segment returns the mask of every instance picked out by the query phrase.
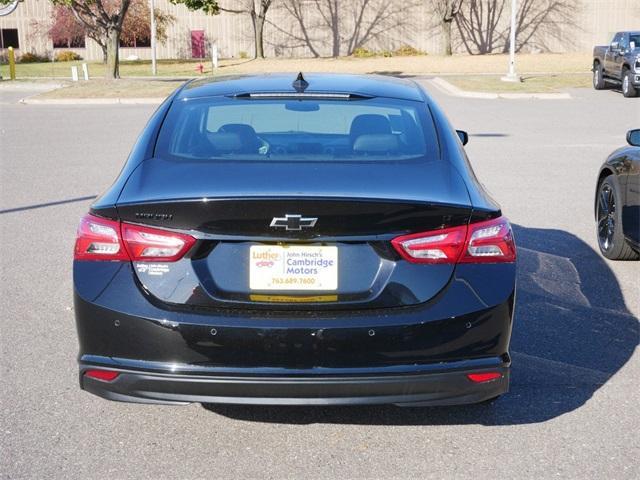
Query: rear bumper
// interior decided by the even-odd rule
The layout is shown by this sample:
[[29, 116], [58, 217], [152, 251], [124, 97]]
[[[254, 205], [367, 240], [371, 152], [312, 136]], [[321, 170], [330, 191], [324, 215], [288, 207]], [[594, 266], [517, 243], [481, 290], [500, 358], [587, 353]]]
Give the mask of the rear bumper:
[[[106, 399], [118, 401], [161, 404], [214, 403], [276, 405], [347, 405], [392, 404], [411, 406], [455, 405], [480, 402], [508, 392], [510, 365], [502, 359], [483, 359], [476, 368], [472, 366], [473, 362], [455, 362], [408, 374], [315, 376], [265, 376], [261, 377], [216, 375], [171, 374], [146, 371], [122, 370], [117, 378], [110, 382], [93, 379], [84, 375], [88, 365], [80, 365], [80, 384], [83, 389]], [[466, 373], [489, 372], [501, 372], [502, 377], [485, 383], [475, 383], [468, 379]], [[496, 367], [488, 367], [492, 363], [496, 363]]]
[[[100, 265], [94, 268], [115, 269], [107, 287], [93, 280], [107, 275], [76, 277], [75, 311], [80, 347], [80, 384], [83, 389], [108, 399], [152, 403], [229, 403], [325, 405], [332, 404], [406, 404], [441, 405], [479, 402], [507, 392], [510, 366], [509, 349], [515, 294], [515, 264], [460, 265], [449, 285], [430, 302], [406, 308], [335, 311], [312, 310], [304, 311], [183, 310], [160, 308], [145, 295], [134, 282], [130, 266]], [[89, 368], [108, 369], [122, 372], [118, 378], [108, 383], [86, 377], [83, 373]], [[465, 374], [497, 370], [503, 377], [487, 384], [475, 384]]]

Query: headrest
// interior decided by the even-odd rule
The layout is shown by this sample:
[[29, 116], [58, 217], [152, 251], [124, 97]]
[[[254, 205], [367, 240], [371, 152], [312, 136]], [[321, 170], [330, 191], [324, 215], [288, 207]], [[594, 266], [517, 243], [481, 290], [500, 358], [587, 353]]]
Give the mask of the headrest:
[[399, 143], [396, 135], [390, 134], [366, 134], [358, 136], [353, 145], [354, 152], [362, 152], [366, 153], [383, 154], [398, 151]]
[[377, 114], [362, 114], [353, 119], [350, 129], [350, 135], [353, 143], [357, 137], [367, 134], [391, 134], [392, 132], [390, 122], [386, 116]]
[[209, 142], [216, 152], [223, 152], [223, 153], [240, 151], [242, 147], [242, 143], [239, 135], [235, 133], [209, 132], [207, 136]]
[[218, 132], [225, 133], [235, 133], [242, 136], [257, 136], [254, 128], [247, 124], [235, 123], [233, 124], [226, 124], [221, 126], [218, 130]]
[[239, 153], [250, 153], [254, 154], [258, 152], [262, 144], [256, 133], [254, 128], [247, 124], [235, 123], [233, 124], [226, 124], [221, 126], [218, 130], [219, 133], [232, 133], [238, 136], [242, 144], [239, 149]]

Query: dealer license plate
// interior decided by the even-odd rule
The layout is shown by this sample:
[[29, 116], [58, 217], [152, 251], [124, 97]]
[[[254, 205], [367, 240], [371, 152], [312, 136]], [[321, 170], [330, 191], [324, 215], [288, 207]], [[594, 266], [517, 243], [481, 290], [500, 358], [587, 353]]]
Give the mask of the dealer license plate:
[[338, 285], [338, 248], [334, 246], [297, 246], [255, 245], [250, 247], [250, 290], [306, 290], [327, 291], [336, 290]]

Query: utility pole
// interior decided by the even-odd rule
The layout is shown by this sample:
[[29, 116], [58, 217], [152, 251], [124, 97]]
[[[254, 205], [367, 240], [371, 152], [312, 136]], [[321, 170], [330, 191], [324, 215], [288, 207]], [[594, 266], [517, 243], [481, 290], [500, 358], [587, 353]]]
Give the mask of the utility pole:
[[517, 0], [511, 0], [511, 15], [510, 38], [510, 47], [509, 70], [507, 75], [501, 78], [502, 81], [516, 82], [520, 82], [521, 78], [517, 75], [516, 70], [515, 60], [516, 40], [516, 32], [517, 10]]
[[150, 14], [151, 16], [150, 20], [151, 40], [151, 45], [152, 75], [155, 76], [157, 75], [157, 70], [156, 47], [156, 29], [155, 8], [155, 4], [154, 0], [150, 0]]

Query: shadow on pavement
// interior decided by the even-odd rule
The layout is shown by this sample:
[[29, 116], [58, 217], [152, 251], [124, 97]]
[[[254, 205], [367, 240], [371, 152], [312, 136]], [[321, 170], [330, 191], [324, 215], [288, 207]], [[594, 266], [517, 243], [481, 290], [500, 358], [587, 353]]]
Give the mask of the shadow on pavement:
[[95, 199], [97, 195], [89, 195], [91, 196], [86, 196], [50, 202], [31, 205], [0, 210], [0, 215], [3, 214], [11, 213], [30, 210], [65, 204], [91, 200]]
[[357, 407], [271, 407], [207, 405], [208, 410], [232, 418], [250, 421], [296, 424], [329, 423], [387, 425], [425, 425], [458, 424], [507, 425], [543, 422], [579, 408], [630, 359], [638, 343], [639, 335], [638, 320], [627, 309], [617, 279], [602, 257], [574, 235], [560, 230], [526, 228], [515, 225], [514, 229], [519, 250], [517, 308], [511, 348], [513, 356], [511, 392], [491, 404], [433, 408], [402, 408], [391, 406]]
[[498, 137], [508, 137], [509, 135], [510, 134], [498, 133], [470, 133], [469, 136], [472, 137], [495, 138]]
[[[406, 74], [401, 71], [389, 70], [379, 70], [377, 71], [373, 71], [367, 72], [367, 74], [372, 75], [393, 76], [393, 77], [402, 78], [415, 78], [416, 76], [417, 75], [410, 74]], [[428, 77], [426, 78], [430, 78], [432, 77]]]

